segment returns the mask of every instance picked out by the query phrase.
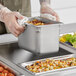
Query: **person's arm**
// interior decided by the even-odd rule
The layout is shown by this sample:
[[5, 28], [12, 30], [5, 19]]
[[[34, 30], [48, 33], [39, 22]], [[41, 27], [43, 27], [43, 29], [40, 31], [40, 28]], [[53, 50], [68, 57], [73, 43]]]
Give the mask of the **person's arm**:
[[40, 6], [41, 4], [40, 8], [41, 6], [40, 13], [43, 14], [50, 14], [56, 18], [56, 21], [59, 21], [59, 17], [56, 12], [52, 9], [50, 4], [51, 2], [51, 0], [40, 0]]
[[0, 4], [0, 21], [5, 23], [6, 26], [10, 32], [16, 36], [20, 35], [24, 30], [24, 27], [20, 26], [17, 22], [17, 19], [23, 19], [23, 17], [20, 13], [16, 12], [13, 12], [6, 7], [4, 7], [4, 6]]
[[6, 7], [4, 7], [0, 2], [0, 21], [4, 22], [4, 14], [7, 13], [12, 12]]

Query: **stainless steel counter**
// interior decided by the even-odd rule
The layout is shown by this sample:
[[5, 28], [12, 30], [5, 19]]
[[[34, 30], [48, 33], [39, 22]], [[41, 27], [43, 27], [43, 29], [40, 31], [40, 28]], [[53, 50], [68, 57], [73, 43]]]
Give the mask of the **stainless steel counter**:
[[[61, 48], [60, 47], [59, 52], [45, 55], [36, 55], [23, 49], [19, 48], [17, 41], [18, 41], [16, 37], [15, 39], [12, 35], [13, 39], [9, 40], [9, 38], [12, 36], [8, 35], [10, 36], [2, 36], [0, 40], [1, 40], [0, 43], [0, 56], [2, 56], [2, 58], [6, 63], [7, 61], [7, 65], [8, 64], [12, 67], [16, 69], [16, 70], [22, 74], [25, 74], [23, 75], [27, 76], [27, 72], [26, 72], [18, 66], [17, 67], [18, 63], [31, 61], [34, 60], [45, 58], [51, 57], [65, 55], [70, 54], [72, 53], [68, 51]], [[54, 76], [57, 74], [53, 74], [55, 75], [51, 75]], [[74, 75], [72, 76], [76, 76], [76, 74]], [[58, 76], [62, 76], [60, 75], [58, 75]]]
[[71, 53], [61, 48], [60, 48], [59, 52], [45, 55], [34, 55], [34, 54], [23, 49], [21, 49], [18, 47], [18, 43], [16, 42], [14, 43], [7, 44], [3, 45], [5, 44], [1, 45], [0, 46], [0, 57], [1, 55], [6, 63], [7, 61], [7, 65], [8, 64], [12, 67], [16, 69], [16, 70], [22, 74], [24, 74], [26, 76], [27, 76], [26, 73], [27, 74], [24, 70], [17, 66], [19, 63], [24, 62], [35, 60], [45, 58], [51, 57], [64, 55], [71, 54]]
[[45, 55], [36, 55], [23, 49], [21, 49], [19, 48], [17, 43], [12, 43], [10, 44], [0, 45], [0, 55], [5, 58], [6, 58], [12, 62], [16, 64], [20, 63], [25, 61], [25, 62], [39, 59], [51, 57], [63, 55], [71, 54], [71, 53], [61, 48], [60, 48], [59, 52]]

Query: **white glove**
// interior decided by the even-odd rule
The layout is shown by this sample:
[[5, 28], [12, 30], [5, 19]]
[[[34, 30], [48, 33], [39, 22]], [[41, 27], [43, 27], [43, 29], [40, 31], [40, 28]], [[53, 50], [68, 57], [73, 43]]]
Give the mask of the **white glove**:
[[1, 5], [0, 6], [0, 21], [4, 22], [3, 18], [4, 20], [4, 14], [10, 12], [11, 12], [8, 8]]
[[[49, 15], [50, 19], [52, 16], [56, 18], [56, 21], [59, 21], [59, 17], [56, 12], [50, 6], [47, 2], [44, 2], [41, 4], [41, 9], [40, 11], [42, 16], [46, 16], [46, 13], [48, 18], [48, 15]], [[44, 15], [43, 15], [44, 14]], [[49, 14], [50, 14], [50, 15]]]
[[[13, 12], [8, 9], [8, 8], [3, 6], [0, 10], [0, 21], [4, 22], [9, 31], [16, 36], [18, 36], [24, 31], [24, 27], [19, 25], [17, 22], [17, 19], [23, 19], [25, 17], [23, 16], [19, 13], [17, 12]], [[0, 6], [1, 6], [1, 5], [0, 4]]]
[[51, 20], [56, 21], [56, 17], [51, 15], [52, 14], [41, 14], [41, 17], [46, 18]]

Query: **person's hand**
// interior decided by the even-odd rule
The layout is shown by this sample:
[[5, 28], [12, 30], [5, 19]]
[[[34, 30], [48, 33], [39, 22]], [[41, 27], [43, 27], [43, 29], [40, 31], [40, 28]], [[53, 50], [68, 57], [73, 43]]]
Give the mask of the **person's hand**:
[[59, 17], [57, 13], [52, 9], [48, 3], [43, 2], [41, 5], [41, 9], [40, 10], [41, 14], [51, 14], [51, 15], [56, 17], [56, 21], [59, 21]]
[[17, 19], [23, 19], [24, 18], [20, 13], [16, 12], [8, 12], [10, 13], [6, 13], [4, 16], [4, 20], [3, 18], [4, 21], [3, 21], [10, 32], [17, 37], [18, 36], [23, 32], [24, 32], [24, 27], [19, 25], [17, 22]]
[[14, 12], [10, 11], [7, 7], [4, 7], [4, 6], [0, 4], [0, 21], [4, 22], [9, 31], [13, 34], [13, 35], [18, 36], [24, 31], [24, 27], [19, 25], [17, 21], [19, 19], [23, 19], [25, 17], [23, 16], [18, 12]]

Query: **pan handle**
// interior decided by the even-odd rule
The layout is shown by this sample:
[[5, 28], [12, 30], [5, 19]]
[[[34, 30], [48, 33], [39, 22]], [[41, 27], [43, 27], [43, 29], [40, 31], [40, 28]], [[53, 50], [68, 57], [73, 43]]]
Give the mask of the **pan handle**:
[[18, 20], [18, 24], [25, 27], [25, 26], [27, 23], [26, 22], [28, 21], [28, 17], [24, 17], [24, 18], [20, 20], [19, 18]]

